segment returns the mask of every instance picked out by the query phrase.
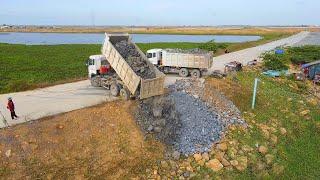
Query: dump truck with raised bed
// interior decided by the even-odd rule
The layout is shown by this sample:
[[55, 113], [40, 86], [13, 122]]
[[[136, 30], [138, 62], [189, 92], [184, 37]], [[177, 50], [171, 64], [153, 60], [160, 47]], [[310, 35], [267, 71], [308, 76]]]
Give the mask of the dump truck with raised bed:
[[150, 63], [146, 57], [135, 43], [133, 43], [129, 34], [107, 34], [102, 49], [102, 55], [90, 56], [88, 64], [89, 77], [93, 86], [98, 86], [110, 89], [111, 94], [115, 97], [119, 95], [125, 99], [128, 99], [132, 97], [143, 99], [163, 94], [164, 92], [164, 85], [165, 75], [157, 69], [154, 65]]
[[158, 67], [162, 72], [166, 73], [178, 73], [181, 77], [186, 77], [190, 75], [193, 77], [198, 78], [202, 76], [203, 72], [207, 71], [212, 65], [212, 61], [213, 55], [211, 52], [204, 51], [199, 49], [188, 50], [172, 49], [152, 49], [147, 51], [147, 57], [150, 62]]

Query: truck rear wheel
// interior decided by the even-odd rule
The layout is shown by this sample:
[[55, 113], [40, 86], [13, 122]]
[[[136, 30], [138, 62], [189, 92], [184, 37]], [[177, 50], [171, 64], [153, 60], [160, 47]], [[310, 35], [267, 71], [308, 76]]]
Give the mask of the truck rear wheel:
[[196, 69], [195, 69], [191, 71], [191, 77], [196, 78], [200, 78], [201, 76], [201, 74], [200, 70]]
[[110, 87], [110, 91], [112, 96], [116, 97], [119, 96], [120, 90], [119, 86], [115, 83], [112, 83]]
[[129, 100], [130, 98], [130, 93], [126, 88], [122, 88], [120, 91], [120, 95], [123, 100]]
[[97, 77], [92, 77], [90, 80], [92, 86], [95, 87], [101, 87], [101, 84], [100, 77], [95, 76]]
[[179, 75], [182, 77], [187, 77], [189, 74], [189, 72], [187, 68], [181, 68], [179, 72]]

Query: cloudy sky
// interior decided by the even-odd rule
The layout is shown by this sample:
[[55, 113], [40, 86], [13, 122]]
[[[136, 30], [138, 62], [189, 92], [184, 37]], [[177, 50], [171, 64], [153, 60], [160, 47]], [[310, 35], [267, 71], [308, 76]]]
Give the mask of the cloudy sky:
[[306, 24], [311, 25], [320, 25], [320, 0], [0, 0], [0, 24], [24, 24], [47, 25], [130, 25], [134, 25], [138, 26], [143, 25], [299, 25]]

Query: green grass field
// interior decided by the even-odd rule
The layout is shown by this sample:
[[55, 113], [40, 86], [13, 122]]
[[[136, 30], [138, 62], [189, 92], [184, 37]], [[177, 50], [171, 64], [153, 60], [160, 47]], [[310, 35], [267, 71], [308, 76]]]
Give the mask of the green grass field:
[[[0, 75], [1, 79], [0, 84], [0, 92], [1, 94], [5, 93], [23, 91], [67, 82], [70, 82], [86, 78], [87, 74], [85, 63], [89, 56], [95, 54], [100, 54], [101, 45], [30, 45], [25, 45], [3, 44], [0, 43]], [[224, 45], [230, 52], [254, 46], [268, 42], [277, 39], [287, 36], [283, 34], [271, 34], [263, 36], [264, 38], [258, 41], [242, 43], [216, 43], [220, 48], [215, 55], [219, 55], [224, 53], [225, 48], [219, 46]], [[188, 49], [197, 48], [203, 43], [151, 43], [147, 44], [138, 44], [138, 45], [144, 53], [149, 49], [156, 48], [175, 48]]]
[[82, 79], [82, 78], [86, 77], [86, 69], [85, 62], [90, 55], [99, 53], [100, 45], [70, 45], [42, 46], [34, 45], [36, 46], [18, 45], [0, 44], [0, 75], [1, 79], [0, 84], [0, 93], [4, 93], [20, 91], [66, 82]]

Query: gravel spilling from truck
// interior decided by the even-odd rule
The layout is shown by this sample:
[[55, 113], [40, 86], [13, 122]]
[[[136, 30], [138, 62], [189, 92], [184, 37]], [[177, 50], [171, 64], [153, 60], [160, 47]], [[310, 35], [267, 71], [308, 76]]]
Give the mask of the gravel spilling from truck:
[[[223, 135], [227, 126], [231, 124], [240, 124], [244, 122], [239, 114], [240, 111], [237, 108], [224, 98], [219, 98], [213, 97], [217, 100], [211, 102], [224, 101], [229, 105], [220, 106], [215, 103], [211, 104], [201, 98], [204, 94], [204, 80], [180, 80], [170, 87], [170, 91], [167, 95], [151, 98], [140, 102], [136, 116], [138, 123], [144, 132], [154, 134], [157, 139], [165, 143], [176, 151], [186, 155], [190, 155], [199, 152], [207, 152], [211, 149], [212, 144], [218, 142]], [[231, 107], [228, 109], [223, 109], [226, 107]], [[220, 104], [224, 104], [224, 102], [219, 102]], [[220, 94], [219, 96], [224, 96]]]
[[136, 74], [143, 78], [144, 79], [151, 79], [156, 78], [156, 74], [153, 68], [149, 66], [145, 59], [144, 58], [140, 56], [140, 54], [134, 45], [135, 44], [128, 43], [130, 42], [123, 40], [125, 41], [121, 41], [115, 44], [115, 47], [116, 49], [126, 61]]

